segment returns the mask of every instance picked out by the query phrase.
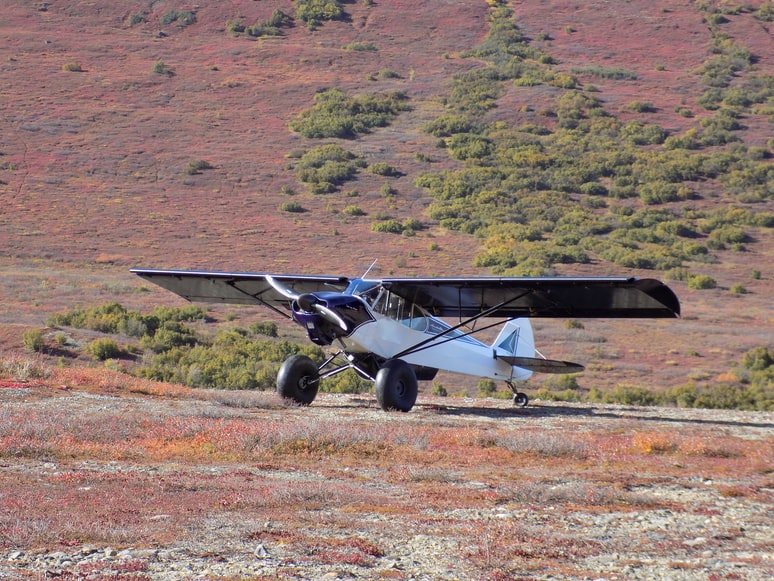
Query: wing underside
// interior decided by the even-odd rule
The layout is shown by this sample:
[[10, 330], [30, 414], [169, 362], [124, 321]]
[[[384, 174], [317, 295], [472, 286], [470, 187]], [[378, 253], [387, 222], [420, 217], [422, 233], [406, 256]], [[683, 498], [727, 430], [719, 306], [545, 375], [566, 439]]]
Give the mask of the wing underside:
[[392, 292], [426, 309], [437, 316], [467, 318], [490, 312], [492, 317], [512, 318], [524, 317], [599, 318], [674, 318], [680, 315], [679, 301], [673, 291], [660, 281], [652, 279], [613, 278], [538, 277], [534, 278], [449, 278], [427, 279], [383, 279], [382, 284]]
[[[483, 315], [499, 318], [538, 317], [581, 318], [674, 318], [680, 315], [680, 303], [671, 288], [658, 280], [617, 277], [543, 277], [529, 278], [507, 277], [474, 277], [469, 278], [390, 278], [373, 281], [410, 302], [419, 305], [436, 316], [451, 318], [469, 318]], [[191, 301], [217, 303], [262, 304], [274, 309], [289, 310], [288, 289], [297, 294], [331, 291], [343, 292], [352, 280], [346, 277], [266, 274], [147, 269], [138, 268], [131, 271], [141, 277]]]
[[271, 275], [255, 273], [235, 273], [175, 270], [141, 269], [137, 268], [130, 271], [146, 280], [162, 287], [192, 302], [226, 303], [235, 304], [262, 304], [271, 308], [289, 310], [289, 298], [272, 285], [270, 280], [278, 281], [285, 287], [298, 294], [323, 291], [343, 291], [348, 285], [349, 280], [345, 277], [289, 275]]

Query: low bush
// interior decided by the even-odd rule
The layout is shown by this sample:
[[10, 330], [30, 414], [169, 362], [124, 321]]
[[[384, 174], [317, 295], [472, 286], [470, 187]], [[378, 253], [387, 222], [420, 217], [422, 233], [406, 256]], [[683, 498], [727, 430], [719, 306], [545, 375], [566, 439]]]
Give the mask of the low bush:
[[373, 174], [388, 177], [398, 177], [402, 175], [400, 171], [393, 166], [385, 162], [377, 162], [368, 166], [368, 171]]
[[121, 352], [119, 345], [114, 340], [107, 338], [96, 338], [87, 345], [86, 350], [95, 358], [100, 361], [116, 358]]
[[296, 19], [302, 22], [310, 29], [316, 29], [325, 21], [337, 20], [342, 19], [345, 15], [341, 2], [337, 0], [295, 0], [296, 9], [295, 14]]
[[342, 49], [347, 50], [359, 52], [374, 52], [378, 50], [376, 46], [371, 42], [352, 41], [354, 42], [349, 43], [346, 45], [342, 46]]
[[374, 128], [387, 126], [399, 112], [408, 110], [407, 96], [401, 92], [369, 94], [351, 97], [340, 89], [334, 88], [318, 93], [314, 98], [315, 104], [312, 108], [302, 111], [295, 120], [290, 122], [290, 129], [308, 138], [318, 138], [333, 137], [350, 139], [369, 132]]
[[366, 164], [361, 159], [340, 146], [333, 144], [327, 144], [312, 149], [303, 154], [299, 159], [296, 168], [296, 174], [300, 182], [308, 184], [312, 193], [327, 193], [335, 191], [345, 182], [354, 178], [359, 168]]
[[279, 208], [281, 212], [296, 213], [302, 213], [306, 211], [300, 203], [296, 202], [286, 202], [281, 204]]
[[182, 11], [174, 10], [169, 10], [161, 17], [161, 24], [164, 25], [175, 23], [179, 26], [186, 26], [194, 24], [197, 20], [196, 13], [191, 10]]
[[712, 289], [716, 288], [717, 284], [714, 278], [708, 275], [690, 275], [688, 279], [688, 287], [695, 290], [701, 290]]
[[188, 175], [194, 175], [201, 174], [205, 170], [213, 169], [215, 167], [206, 160], [196, 160], [188, 163], [185, 168], [185, 173]]
[[22, 334], [22, 342], [26, 350], [34, 353], [41, 352], [45, 346], [45, 337], [43, 331], [39, 329], [27, 329]]

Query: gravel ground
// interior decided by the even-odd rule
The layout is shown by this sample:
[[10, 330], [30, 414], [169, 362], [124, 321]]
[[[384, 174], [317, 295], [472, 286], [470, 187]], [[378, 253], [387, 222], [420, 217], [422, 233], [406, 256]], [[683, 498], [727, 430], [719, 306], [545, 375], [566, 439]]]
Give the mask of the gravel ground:
[[[726, 468], [686, 472], [678, 455], [646, 455], [635, 479], [622, 486], [606, 484], [605, 475], [615, 456], [579, 461], [556, 454], [544, 462], [514, 466], [512, 472], [451, 458], [447, 463], [425, 468], [412, 458], [403, 465], [364, 460], [361, 466], [329, 456], [297, 462], [208, 462], [46, 457], [35, 453], [1, 455], [3, 481], [0, 496], [0, 579], [76, 578], [81, 579], [156, 579], [166, 581], [189, 579], [648, 579], [683, 580], [728, 579], [768, 580], [774, 577], [774, 529], [772, 477], [772, 413], [536, 403], [520, 411], [499, 400], [424, 399], [410, 414], [384, 414], [369, 396], [322, 395], [309, 409], [227, 406], [210, 399], [192, 400], [11, 388], [0, 390], [0, 441], [18, 427], [18, 413], [76, 418], [96, 417], [197, 418], [209, 421], [238, 420], [332, 425], [382, 426], [393, 430], [458, 430], [500, 438], [556, 436], [627, 437], [633, 432], [666, 433], [679, 437], [731, 440], [747, 448], [738, 477]], [[15, 508], [11, 482], [21, 478], [45, 489], [69, 475], [78, 481], [72, 485], [84, 495], [82, 481], [104, 482], [107, 474], [138, 479], [144, 483], [180, 481], [180, 502], [220, 478], [239, 478], [247, 496], [252, 482], [260, 479], [276, 490], [293, 484], [308, 491], [297, 511], [263, 509], [257, 501], [244, 501], [244, 510], [216, 510], [190, 505], [195, 518], [185, 518], [169, 538], [144, 539], [142, 533], [182, 518], [162, 504], [138, 511], [147, 524], [113, 544], [74, 540], [39, 546], [47, 518]], [[462, 503], [428, 501], [427, 488], [440, 491], [480, 499]], [[624, 495], [630, 506], [623, 508], [606, 500], [608, 494]], [[333, 554], [313, 543], [325, 538]], [[389, 477], [402, 469], [410, 471], [408, 478]], [[327, 498], [332, 487], [350, 487]], [[110, 503], [110, 498], [95, 498], [94, 503]], [[65, 494], [52, 487], [48, 495]]]

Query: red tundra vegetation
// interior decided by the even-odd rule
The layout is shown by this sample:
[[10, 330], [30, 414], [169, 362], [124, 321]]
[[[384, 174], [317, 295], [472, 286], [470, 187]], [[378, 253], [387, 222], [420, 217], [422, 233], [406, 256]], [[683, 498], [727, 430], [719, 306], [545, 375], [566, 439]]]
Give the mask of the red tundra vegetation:
[[127, 378], [116, 372], [53, 370], [45, 380], [0, 387], [0, 491], [0, 570], [19, 578], [34, 578], [46, 571], [78, 579], [111, 572], [119, 578], [314, 578], [351, 576], [370, 579], [666, 578], [671, 576], [764, 579], [771, 575], [771, 521], [774, 451], [771, 413], [540, 403], [524, 410], [498, 400], [427, 398], [410, 414], [385, 414], [372, 396], [323, 395], [311, 408], [287, 407], [271, 394], [206, 391]]

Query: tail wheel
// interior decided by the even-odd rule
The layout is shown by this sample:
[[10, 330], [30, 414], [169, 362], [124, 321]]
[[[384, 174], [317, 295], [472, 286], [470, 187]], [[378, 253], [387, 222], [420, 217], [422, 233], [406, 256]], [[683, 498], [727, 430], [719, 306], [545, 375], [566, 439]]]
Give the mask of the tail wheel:
[[278, 394], [284, 399], [303, 405], [308, 405], [312, 403], [317, 394], [319, 386], [319, 373], [317, 365], [311, 358], [303, 355], [296, 355], [287, 359], [282, 365], [278, 373], [276, 389]]
[[513, 398], [513, 402], [514, 406], [522, 407], [526, 407], [529, 402], [528, 396], [524, 393], [520, 392], [516, 392]]
[[386, 362], [377, 373], [375, 383], [375, 391], [377, 399], [382, 409], [386, 411], [396, 410], [403, 412], [409, 412], [415, 404], [418, 393], [418, 384], [416, 376], [411, 366], [401, 359], [391, 359]]

